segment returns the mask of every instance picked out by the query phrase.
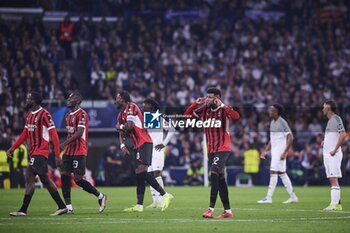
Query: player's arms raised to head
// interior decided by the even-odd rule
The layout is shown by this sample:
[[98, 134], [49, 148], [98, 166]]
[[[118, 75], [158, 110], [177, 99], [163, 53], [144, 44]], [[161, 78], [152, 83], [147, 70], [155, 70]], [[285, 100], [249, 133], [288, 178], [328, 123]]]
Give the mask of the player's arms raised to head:
[[6, 153], [8, 157], [11, 157], [13, 153], [13, 151], [17, 148], [22, 144], [24, 143], [28, 136], [28, 129], [26, 128], [24, 128], [21, 134], [14, 144], [15, 145], [12, 145], [10, 149], [8, 149]]
[[83, 135], [85, 128], [86, 127], [78, 126], [78, 130], [69, 138], [60, 145], [60, 147], [62, 150], [68, 145], [73, 142], [77, 139], [81, 137]]
[[[199, 106], [203, 104], [205, 100], [205, 98], [201, 97], [199, 98], [187, 108], [184, 114], [184, 115], [194, 117], [198, 117], [196, 118], [200, 117], [198, 113], [197, 114], [198, 108], [197, 110], [198, 106]], [[201, 109], [206, 106], [203, 106], [199, 109]]]
[[240, 116], [238, 112], [234, 110], [229, 106], [226, 105], [223, 107], [225, 112], [230, 119], [236, 121], [240, 119]]
[[218, 98], [217, 97], [214, 101], [214, 104], [215, 102], [216, 106], [219, 106], [224, 109], [225, 112], [228, 117], [229, 118], [235, 121], [239, 120], [240, 118], [240, 116], [238, 112], [234, 110], [229, 106], [225, 104]]

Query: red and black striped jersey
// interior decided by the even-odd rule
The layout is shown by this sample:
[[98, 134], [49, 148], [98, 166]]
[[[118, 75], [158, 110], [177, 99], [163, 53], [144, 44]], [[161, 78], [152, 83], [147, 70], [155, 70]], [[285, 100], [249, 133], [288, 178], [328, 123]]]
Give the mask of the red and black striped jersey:
[[47, 158], [49, 154], [49, 142], [50, 138], [49, 133], [50, 130], [55, 130], [55, 125], [53, 121], [50, 113], [44, 108], [40, 107], [38, 110], [29, 112], [26, 118], [25, 127], [27, 130], [27, 137], [29, 141], [30, 151], [29, 155], [42, 155]]
[[82, 136], [73, 141], [65, 147], [64, 152], [65, 155], [83, 156], [87, 156], [88, 148], [88, 116], [86, 112], [81, 108], [80, 108], [73, 112], [69, 112], [65, 115], [67, 134], [67, 139], [71, 138], [78, 130], [79, 127], [85, 128], [84, 129]]
[[229, 120], [237, 120], [240, 118], [239, 114], [230, 107], [226, 105], [223, 107], [219, 107], [215, 109], [211, 109], [211, 108], [205, 105], [198, 108], [195, 108], [198, 106], [197, 103], [193, 103], [186, 111], [183, 115], [191, 115], [192, 117], [196, 117], [200, 118], [204, 121], [209, 120], [217, 120], [221, 121], [221, 127], [216, 128], [214, 127], [210, 127], [204, 128], [204, 132], [206, 137], [207, 146], [207, 150], [209, 154], [213, 153], [222, 152], [226, 152], [231, 151], [231, 141], [230, 136], [228, 130], [228, 126]]
[[137, 149], [145, 143], [147, 142], [152, 144], [152, 140], [147, 131], [143, 126], [144, 122], [143, 115], [141, 111], [135, 103], [129, 102], [125, 109], [118, 114], [117, 121], [120, 125], [125, 125], [127, 121], [132, 121], [134, 124], [133, 129], [129, 132], [130, 136], [133, 140], [135, 149]]

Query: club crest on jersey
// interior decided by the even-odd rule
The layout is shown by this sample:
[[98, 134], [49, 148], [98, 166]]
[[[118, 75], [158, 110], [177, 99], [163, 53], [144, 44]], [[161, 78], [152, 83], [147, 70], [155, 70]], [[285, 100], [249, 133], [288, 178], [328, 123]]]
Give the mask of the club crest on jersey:
[[29, 132], [34, 132], [36, 127], [36, 125], [34, 124], [28, 124], [27, 127]]

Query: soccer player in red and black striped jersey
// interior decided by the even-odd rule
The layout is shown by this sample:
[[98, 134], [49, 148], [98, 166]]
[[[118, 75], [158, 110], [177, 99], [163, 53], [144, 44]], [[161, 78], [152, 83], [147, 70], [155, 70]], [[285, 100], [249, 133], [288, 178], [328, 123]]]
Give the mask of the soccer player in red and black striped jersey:
[[204, 131], [206, 137], [207, 149], [209, 158], [212, 162], [211, 169], [211, 188], [209, 208], [201, 215], [206, 218], [214, 218], [214, 209], [218, 192], [219, 194], [224, 207], [224, 212], [215, 218], [233, 218], [229, 200], [227, 184], [225, 178], [225, 174], [224, 170], [226, 162], [231, 153], [231, 142], [229, 133], [227, 130], [229, 121], [232, 120], [236, 121], [239, 120], [240, 116], [237, 112], [230, 107], [222, 103], [220, 99], [221, 97], [221, 91], [216, 88], [208, 88], [206, 98], [199, 98], [185, 111], [184, 115], [199, 118], [204, 121], [209, 120], [217, 120], [221, 121], [221, 127], [216, 128], [212, 127], [205, 128]]
[[122, 90], [116, 97], [116, 104], [121, 110], [117, 118], [117, 124], [116, 129], [119, 131], [120, 147], [124, 155], [130, 154], [129, 151], [125, 145], [125, 137], [127, 134], [132, 138], [134, 145], [133, 149], [137, 151], [136, 158], [136, 169], [135, 169], [137, 185], [137, 205], [126, 209], [123, 211], [130, 212], [143, 212], [143, 205], [145, 189], [145, 180], [149, 183], [151, 187], [158, 191], [163, 198], [162, 203], [162, 212], [168, 207], [173, 196], [165, 191], [153, 176], [147, 172], [152, 160], [153, 144], [152, 140], [147, 131], [143, 126], [144, 122], [142, 113], [138, 106], [130, 101], [130, 96], [128, 92]]
[[71, 174], [74, 173], [74, 180], [76, 184], [83, 188], [83, 190], [94, 195], [98, 198], [99, 208], [99, 212], [102, 213], [105, 209], [107, 197], [102, 193], [101, 193], [91, 184], [82, 178], [84, 177], [86, 168], [86, 158], [88, 150], [88, 115], [80, 106], [82, 99], [82, 95], [77, 91], [70, 94], [67, 100], [67, 106], [71, 110], [65, 115], [67, 134], [67, 140], [61, 144], [61, 149], [64, 149], [64, 153], [62, 161], [61, 171], [62, 191], [67, 207], [69, 213], [74, 213], [71, 201]]
[[41, 181], [45, 186], [58, 206], [58, 210], [54, 212], [51, 216], [61, 215], [67, 212], [66, 206], [61, 198], [53, 181], [48, 176], [48, 167], [47, 160], [49, 153], [49, 140], [51, 136], [54, 147], [54, 152], [56, 159], [56, 163], [60, 164], [60, 158], [59, 139], [51, 116], [49, 112], [40, 106], [42, 99], [41, 95], [35, 91], [27, 95], [26, 103], [26, 107], [31, 110], [26, 117], [25, 128], [13, 146], [7, 151], [7, 155], [11, 157], [14, 150], [20, 146], [24, 141], [28, 140], [30, 147], [30, 162], [26, 174], [26, 190], [22, 206], [19, 211], [10, 213], [11, 216], [26, 216], [28, 207], [35, 189], [35, 179], [36, 175], [39, 175]]

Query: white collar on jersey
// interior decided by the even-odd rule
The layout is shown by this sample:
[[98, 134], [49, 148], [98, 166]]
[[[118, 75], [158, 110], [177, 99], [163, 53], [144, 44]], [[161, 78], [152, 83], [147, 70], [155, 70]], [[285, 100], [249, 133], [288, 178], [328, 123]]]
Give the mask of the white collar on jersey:
[[39, 112], [42, 108], [43, 107], [39, 107], [39, 109], [35, 111], [32, 111], [32, 114], [35, 114]]
[[70, 113], [70, 115], [73, 115], [77, 113], [81, 108], [79, 108], [75, 111]]

